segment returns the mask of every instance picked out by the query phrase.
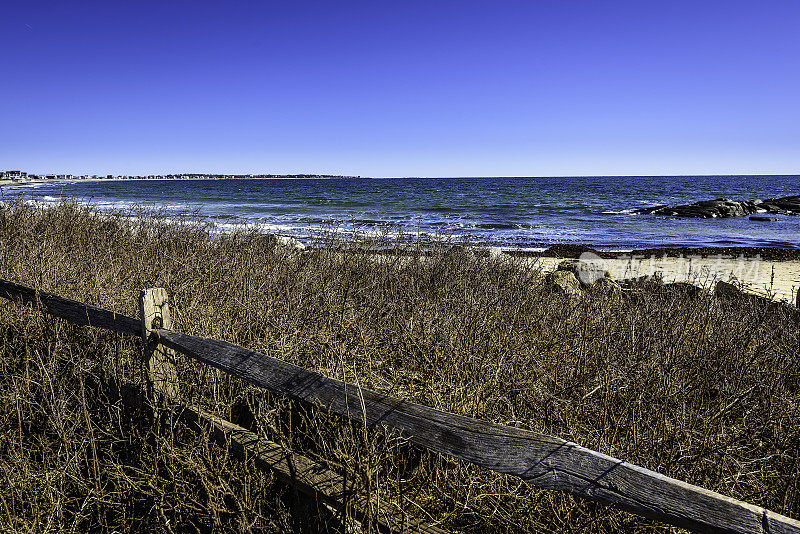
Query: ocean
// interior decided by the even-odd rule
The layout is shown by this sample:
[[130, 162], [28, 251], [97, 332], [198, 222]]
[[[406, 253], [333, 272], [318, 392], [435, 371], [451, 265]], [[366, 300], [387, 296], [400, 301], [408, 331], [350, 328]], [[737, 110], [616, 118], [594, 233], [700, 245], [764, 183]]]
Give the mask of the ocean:
[[107, 211], [118, 210], [127, 211], [137, 206], [160, 208], [169, 216], [194, 213], [221, 231], [230, 231], [243, 224], [308, 241], [331, 229], [395, 235], [402, 233], [428, 241], [447, 238], [478, 245], [524, 250], [542, 250], [554, 244], [584, 244], [600, 250], [627, 250], [656, 247], [738, 246], [800, 248], [800, 216], [778, 216], [778, 222], [753, 222], [747, 217], [724, 219], [685, 219], [633, 214], [636, 208], [665, 204], [681, 204], [722, 197], [741, 199], [769, 198], [800, 194], [800, 176], [652, 176], [644, 177], [418, 178], [169, 180], [117, 180], [38, 183], [1, 189], [3, 197], [20, 196], [26, 200], [49, 205], [70, 199]]

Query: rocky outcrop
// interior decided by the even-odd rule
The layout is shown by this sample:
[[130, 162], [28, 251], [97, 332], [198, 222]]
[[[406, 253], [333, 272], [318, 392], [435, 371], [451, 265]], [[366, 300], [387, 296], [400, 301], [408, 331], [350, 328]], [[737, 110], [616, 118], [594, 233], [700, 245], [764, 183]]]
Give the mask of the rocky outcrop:
[[747, 201], [749, 200], [737, 201], [725, 198], [697, 202], [692, 204], [676, 206], [659, 206], [637, 209], [634, 213], [681, 217], [702, 218], [723, 218], [747, 216], [747, 215], [767, 213], [772, 214], [800, 215], [800, 195], [796, 195], [774, 199]]

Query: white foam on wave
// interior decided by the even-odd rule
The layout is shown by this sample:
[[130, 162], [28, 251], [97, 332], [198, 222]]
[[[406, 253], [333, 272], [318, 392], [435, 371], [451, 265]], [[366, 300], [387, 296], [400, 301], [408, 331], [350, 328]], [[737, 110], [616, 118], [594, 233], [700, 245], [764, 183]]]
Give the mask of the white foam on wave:
[[512, 248], [500, 248], [504, 251], [525, 252], [542, 252], [548, 249], [545, 247], [514, 247]]
[[609, 210], [603, 211], [600, 213], [605, 214], [616, 214], [621, 215], [626, 214], [634, 214], [635, 210], [633, 209], [624, 209], [622, 210]]

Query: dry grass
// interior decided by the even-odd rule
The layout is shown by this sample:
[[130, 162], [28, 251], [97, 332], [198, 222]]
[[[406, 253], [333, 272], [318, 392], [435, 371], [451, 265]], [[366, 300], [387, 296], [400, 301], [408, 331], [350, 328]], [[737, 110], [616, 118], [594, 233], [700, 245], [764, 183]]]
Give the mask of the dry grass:
[[[165, 287], [172, 298], [174, 330], [227, 340], [360, 385], [460, 414], [548, 433], [793, 517], [800, 517], [800, 365], [797, 316], [791, 310], [754, 300], [725, 300], [676, 292], [654, 283], [623, 300], [593, 290], [577, 303], [548, 292], [538, 272], [510, 259], [477, 258], [463, 251], [445, 249], [384, 257], [337, 250], [335, 239], [315, 250], [298, 253], [252, 231], [214, 237], [204, 226], [167, 223], [148, 213], [104, 219], [69, 204], [43, 211], [16, 204], [0, 210], [0, 277], [135, 316], [138, 291], [148, 287]], [[141, 399], [141, 342], [73, 325], [9, 303], [0, 303], [0, 530], [24, 532], [69, 531], [317, 531], [337, 521], [271, 477], [228, 457], [225, 451]], [[519, 481], [385, 439], [382, 435], [295, 407], [216, 371], [181, 360], [182, 396], [363, 482], [376, 495], [410, 509], [449, 530], [470, 532], [655, 531], [665, 527], [607, 507], [526, 486]]]

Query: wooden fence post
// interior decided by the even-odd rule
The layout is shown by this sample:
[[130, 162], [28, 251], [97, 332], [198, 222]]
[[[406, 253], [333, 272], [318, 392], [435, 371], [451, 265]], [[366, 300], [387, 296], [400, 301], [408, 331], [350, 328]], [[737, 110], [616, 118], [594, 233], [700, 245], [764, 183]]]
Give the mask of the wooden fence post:
[[171, 329], [171, 317], [166, 289], [161, 288], [154, 288], [141, 291], [139, 299], [140, 315], [142, 323], [142, 336], [145, 343], [145, 361], [148, 367], [148, 389], [152, 398], [175, 397], [177, 393], [177, 374], [175, 366], [175, 351], [163, 345], [153, 333], [159, 329]]

